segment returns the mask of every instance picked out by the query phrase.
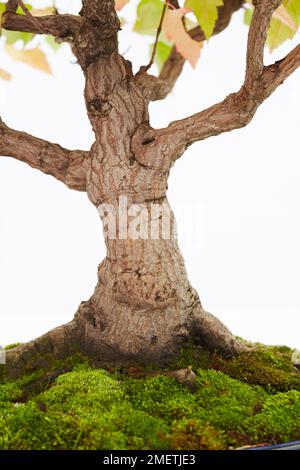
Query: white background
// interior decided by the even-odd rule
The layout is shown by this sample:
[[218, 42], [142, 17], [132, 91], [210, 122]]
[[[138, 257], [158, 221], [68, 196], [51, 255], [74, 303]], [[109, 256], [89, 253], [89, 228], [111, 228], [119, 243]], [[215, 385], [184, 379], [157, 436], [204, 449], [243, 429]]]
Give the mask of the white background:
[[[177, 216], [181, 245], [191, 282], [200, 294], [204, 307], [215, 314], [237, 334], [251, 340], [299, 347], [300, 277], [300, 166], [299, 141], [300, 69], [258, 110], [253, 121], [247, 128], [194, 144], [176, 164], [171, 174], [168, 195]], [[61, 183], [13, 159], [0, 157], [0, 344], [32, 339], [51, 328], [71, 319], [79, 303], [91, 295], [96, 283], [97, 265], [106, 254], [97, 212], [84, 194], [70, 191]], [[8, 69], [14, 75], [11, 83], [0, 82], [0, 114], [8, 125], [71, 148], [89, 149], [94, 139], [85, 111], [82, 94], [84, 84], [82, 74], [68, 48], [64, 46], [57, 54], [49, 53], [53, 77], [11, 61], [1, 49], [0, 67]], [[227, 30], [211, 40], [204, 48], [201, 59], [195, 72], [187, 64], [174, 92], [166, 101], [151, 104], [151, 122], [154, 127], [165, 126], [171, 121], [201, 110], [239, 88], [243, 80], [247, 31], [242, 21], [242, 12], [238, 12]], [[138, 66], [148, 62], [148, 39], [128, 33], [126, 29], [121, 34], [120, 50]], [[299, 41], [299, 36], [265, 59], [268, 64], [281, 57]], [[60, 0], [65, 11], [75, 11], [80, 1]], [[132, 18], [133, 5], [125, 8], [122, 14]]]

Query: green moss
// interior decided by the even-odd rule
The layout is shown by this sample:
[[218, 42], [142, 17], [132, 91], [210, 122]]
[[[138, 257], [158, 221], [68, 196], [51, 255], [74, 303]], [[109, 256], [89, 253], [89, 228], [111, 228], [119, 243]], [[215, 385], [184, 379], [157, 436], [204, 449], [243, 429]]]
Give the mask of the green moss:
[[271, 442], [286, 441], [290, 439], [290, 436], [300, 436], [300, 392], [292, 390], [286, 393], [279, 393], [273, 396], [268, 396], [264, 403], [260, 413], [256, 415], [244, 425], [248, 424], [250, 429], [251, 435], [254, 440], [266, 439]]
[[100, 414], [106, 411], [108, 406], [112, 403], [116, 405], [123, 402], [124, 396], [124, 392], [118, 382], [105, 371], [99, 370], [80, 370], [61, 375], [56, 381], [55, 385], [45, 392], [39, 395], [38, 399], [45, 403], [46, 407], [51, 407], [52, 411], [75, 413], [79, 416], [83, 416]]
[[223, 372], [231, 377], [253, 385], [259, 385], [269, 392], [272, 393], [288, 391], [293, 389], [300, 391], [300, 376], [299, 371], [296, 371], [292, 363], [292, 350], [285, 346], [275, 346], [267, 347], [260, 344], [255, 344], [253, 351], [240, 354], [238, 357], [231, 359], [225, 359], [221, 356], [216, 354], [211, 354], [194, 345], [190, 345], [182, 350], [176, 361], [172, 364], [172, 368], [187, 367], [191, 364], [195, 367], [199, 367], [205, 369], [214, 369]]
[[291, 360], [291, 354], [277, 352], [272, 350], [259, 350], [255, 352], [245, 353], [231, 361], [223, 362], [221, 370], [230, 376], [248, 383], [260, 385], [266, 390], [273, 393], [281, 391], [300, 390], [300, 375], [298, 371], [295, 371]]
[[10, 344], [4, 347], [6, 348], [3, 349], [8, 350], [12, 349], [14, 348], [22, 344], [23, 343], [14, 343]]
[[[1, 415], [0, 448], [4, 449], [73, 449], [79, 434], [80, 428], [79, 422], [73, 417], [67, 414], [47, 414], [42, 412], [34, 402], [29, 402], [25, 404], [20, 404], [12, 409], [8, 409]], [[81, 438], [83, 441], [84, 437], [82, 432]]]
[[23, 395], [23, 391], [18, 382], [11, 382], [13, 383], [7, 382], [9, 383], [2, 384], [0, 387], [0, 410], [4, 407], [9, 403], [13, 402], [17, 402], [22, 396]]
[[291, 351], [287, 348], [263, 348], [259, 345], [255, 352], [243, 354], [234, 359], [227, 360], [215, 354], [209, 354], [198, 347], [187, 347], [170, 367], [176, 369], [192, 365], [197, 377], [197, 388], [193, 392], [170, 377], [167, 370], [143, 369], [140, 365], [125, 370], [108, 370], [92, 369], [85, 358], [76, 357], [66, 361], [52, 362], [50, 370], [39, 371], [15, 381], [5, 381], [0, 387], [0, 449], [210, 449], [224, 449], [263, 442], [282, 442], [300, 438], [300, 374], [294, 371], [291, 361]]
[[193, 418], [194, 419], [183, 419], [174, 423], [171, 429], [170, 441], [170, 448], [178, 450], [218, 450], [227, 448], [226, 437], [225, 432], [221, 430], [218, 430], [209, 424], [204, 422], [201, 420]]

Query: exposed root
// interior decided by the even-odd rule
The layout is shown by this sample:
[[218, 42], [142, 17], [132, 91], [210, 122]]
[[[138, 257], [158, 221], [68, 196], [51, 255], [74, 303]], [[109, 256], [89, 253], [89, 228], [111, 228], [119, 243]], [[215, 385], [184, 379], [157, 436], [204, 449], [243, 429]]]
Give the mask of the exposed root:
[[54, 329], [38, 338], [7, 351], [6, 356], [5, 375], [10, 378], [17, 378], [26, 373], [31, 372], [40, 368], [48, 368], [55, 359], [63, 359], [73, 354], [80, 349], [80, 339], [76, 324], [73, 320], [72, 322], [65, 324]]
[[205, 347], [211, 351], [216, 351], [226, 356], [232, 357], [244, 351], [249, 350], [249, 347], [238, 340], [222, 322], [213, 315], [205, 311], [200, 305], [195, 308], [193, 315], [194, 315], [193, 322], [192, 333], [193, 339], [200, 341]]
[[211, 351], [216, 351], [226, 356], [233, 356], [248, 349], [248, 347], [237, 340], [229, 330], [215, 317], [202, 309], [201, 304], [197, 303], [193, 310], [190, 334], [186, 339], [174, 336], [174, 342], [169, 344], [168, 348], [159, 344], [151, 346], [151, 350], [145, 346], [142, 353], [139, 349], [136, 353], [127, 354], [129, 352], [121, 349], [124, 344], [114, 344], [114, 334], [108, 338], [101, 336], [101, 332], [90, 324], [93, 311], [90, 302], [82, 302], [73, 321], [56, 328], [34, 340], [7, 351], [5, 371], [6, 376], [13, 378], [19, 377], [26, 373], [42, 368], [46, 369], [52, 367], [56, 360], [65, 359], [77, 353], [81, 353], [89, 356], [97, 367], [102, 367], [108, 364], [124, 365], [129, 362], [156, 362], [161, 365], [172, 360], [184, 342], [190, 338], [199, 341], [203, 346]]

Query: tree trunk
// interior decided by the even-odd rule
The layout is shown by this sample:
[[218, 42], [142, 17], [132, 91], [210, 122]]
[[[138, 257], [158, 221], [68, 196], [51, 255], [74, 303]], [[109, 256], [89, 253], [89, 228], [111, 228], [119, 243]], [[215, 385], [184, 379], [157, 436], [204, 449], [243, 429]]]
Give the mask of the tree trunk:
[[[72, 322], [7, 353], [7, 371], [10, 376], [18, 376], [26, 369], [31, 369], [45, 365], [45, 358], [68, 356], [78, 349], [94, 358], [99, 364], [114, 361], [125, 362], [129, 360], [167, 362], [189, 338], [196, 337], [211, 349], [215, 348], [226, 354], [233, 354], [239, 351], [242, 347], [222, 323], [202, 309], [198, 295], [188, 281], [183, 259], [177, 244], [175, 220], [166, 197], [168, 175], [172, 160], [169, 155], [183, 150], [177, 147], [175, 135], [168, 149], [151, 139], [151, 129], [148, 122], [148, 102], [143, 91], [134, 80], [130, 65], [119, 55], [115, 53], [92, 64], [85, 70], [86, 80], [85, 97], [88, 112], [96, 137], [91, 153], [87, 185], [87, 192], [91, 201], [97, 208], [104, 224], [107, 255], [98, 270], [98, 284], [90, 300], [81, 304]], [[112, 220], [116, 215], [116, 223], [107, 231], [107, 222]]]
[[[81, 304], [73, 320], [31, 342], [8, 351], [6, 369], [8, 375], [16, 377], [24, 372], [48, 364], [53, 358], [62, 358], [79, 351], [89, 354], [100, 364], [110, 361], [167, 361], [187, 339], [192, 338], [202, 342], [207, 348], [231, 355], [247, 348], [239, 342], [221, 322], [203, 309], [197, 294], [188, 281], [182, 257], [177, 244], [174, 217], [166, 197], [168, 176], [172, 165], [192, 143], [245, 126], [250, 122], [260, 104], [270, 96], [280, 84], [300, 66], [300, 45], [296, 46], [286, 57], [268, 66], [264, 66], [264, 48], [272, 15], [280, 4], [281, 0], [263, 0], [256, 2], [248, 38], [245, 79], [240, 90], [207, 109], [178, 121], [173, 121], [164, 129], [152, 129], [149, 123], [148, 106], [150, 100], [161, 99], [172, 89], [182, 69], [183, 60], [175, 50], [171, 53], [158, 79], [146, 73], [150, 66], [142, 66], [137, 74], [132, 73], [131, 64], [118, 53], [118, 34], [120, 23], [115, 11], [114, 0], [82, 0], [83, 6], [79, 16], [67, 15], [53, 15], [36, 18], [16, 14], [15, 2], [7, 2], [8, 9], [2, 16], [2, 24], [7, 30], [51, 34], [61, 40], [69, 41], [86, 78], [85, 97], [87, 110], [96, 139], [90, 152], [69, 151], [59, 146], [11, 129], [0, 120], [0, 154], [14, 157], [46, 173], [54, 176], [71, 188], [87, 192], [91, 201], [99, 211], [105, 230], [107, 249], [107, 256], [99, 267], [98, 283], [91, 299]], [[224, 6], [219, 8], [214, 35], [227, 26], [233, 12], [243, 4], [243, 0], [224, 0]], [[189, 33], [202, 41], [205, 33], [198, 28]]]
[[[97, 139], [92, 149], [91, 166], [88, 182], [88, 196], [105, 220], [117, 216], [115, 233], [106, 233], [107, 255], [99, 267], [97, 287], [89, 303], [90, 309], [88, 315], [76, 315], [85, 329], [84, 348], [89, 353], [97, 354], [100, 344], [102, 355], [104, 346], [109, 356], [134, 356], [146, 358], [171, 351], [180, 339], [188, 337], [191, 321], [191, 312], [198, 298], [188, 282], [183, 261], [173, 234], [174, 216], [169, 211], [169, 232], [162, 238], [162, 233], [155, 234], [158, 239], [151, 239], [151, 221], [154, 204], [159, 211], [168, 212], [169, 207], [165, 194], [167, 186], [168, 166], [160, 171], [139, 162], [132, 151], [132, 136], [135, 130], [148, 123], [148, 102], [132, 80], [130, 65], [117, 53], [90, 66], [87, 71], [85, 95], [88, 112]], [[140, 226], [130, 227], [131, 218], [127, 215], [134, 208], [142, 220]], [[156, 156], [158, 163], [162, 158], [161, 154]], [[105, 82], [98, 78], [105, 75]], [[104, 217], [105, 208], [109, 214]], [[135, 228], [137, 233], [130, 233]], [[147, 141], [146, 146], [152, 143]]]
[[[202, 308], [197, 294], [188, 281], [183, 259], [177, 244], [175, 220], [166, 197], [167, 183], [171, 163], [168, 157], [168, 149], [159, 147], [151, 137], [148, 114], [148, 102], [140, 88], [134, 83], [130, 64], [117, 54], [113, 54], [108, 58], [104, 58], [87, 69], [85, 96], [88, 112], [97, 139], [92, 149], [91, 166], [88, 182], [88, 195], [93, 204], [97, 206], [104, 223], [116, 219], [116, 224], [106, 233], [107, 256], [98, 269], [98, 283], [89, 304], [89, 308], [77, 314], [76, 319], [82, 326], [84, 350], [94, 356], [101, 352], [101, 357], [117, 359], [129, 357], [146, 360], [166, 359], [176, 351], [183, 340], [187, 340], [193, 330], [196, 312], [201, 316]], [[222, 348], [229, 353], [233, 346], [226, 341]], [[105, 81], [98, 79], [105, 76]], [[172, 144], [176, 146], [176, 138]]]
[[[150, 220], [152, 207], [156, 204], [157, 210], [162, 212], [165, 219], [165, 231], [168, 232], [168, 217], [170, 217], [171, 229], [174, 222], [172, 213], [168, 211], [169, 206], [165, 197], [158, 201], [148, 202], [135, 207], [142, 212], [142, 221], [138, 235], [144, 236], [144, 239], [107, 240], [107, 255], [104, 261], [100, 264], [98, 273], [99, 277], [97, 286], [89, 304], [90, 308], [88, 315], [84, 314], [85, 334], [85, 348], [88, 353], [96, 354], [100, 344], [106, 347], [109, 355], [120, 357], [120, 355], [142, 359], [158, 359], [170, 355], [183, 339], [187, 339], [191, 330], [192, 314], [196, 306], [200, 304], [197, 295], [188, 282], [183, 260], [175, 238], [163, 239], [151, 239], [151, 228], [161, 221], [160, 217]], [[128, 222], [128, 231], [133, 230]]]
[[[40, 355], [63, 357], [79, 349], [95, 358], [97, 362], [137, 360], [165, 362], [175, 353], [184, 341], [195, 336], [211, 349], [217, 349], [226, 354], [234, 354], [243, 348], [222, 323], [202, 309], [199, 297], [188, 281], [183, 259], [177, 244], [174, 216], [166, 199], [167, 183], [170, 169], [175, 160], [184, 152], [186, 146], [181, 132], [177, 130], [161, 140], [157, 131], [154, 138], [148, 116], [149, 94], [139, 74], [133, 75], [130, 63], [117, 53], [116, 30], [119, 24], [114, 13], [107, 21], [107, 12], [104, 7], [113, 5], [110, 1], [99, 3], [100, 13], [93, 10], [95, 3], [85, 0], [82, 13], [86, 21], [74, 41], [74, 51], [84, 72], [86, 81], [85, 92], [86, 107], [96, 138], [91, 151], [87, 179], [87, 191], [89, 198], [99, 211], [105, 229], [107, 254], [98, 271], [98, 284], [90, 300], [81, 304], [72, 322], [51, 332], [32, 342], [9, 351], [7, 355], [7, 373], [12, 376], [17, 376], [25, 369], [31, 369], [41, 366]], [[104, 14], [105, 27], [102, 31], [89, 15], [99, 14]], [[116, 223], [107, 233], [107, 222], [112, 220], [116, 215]]]

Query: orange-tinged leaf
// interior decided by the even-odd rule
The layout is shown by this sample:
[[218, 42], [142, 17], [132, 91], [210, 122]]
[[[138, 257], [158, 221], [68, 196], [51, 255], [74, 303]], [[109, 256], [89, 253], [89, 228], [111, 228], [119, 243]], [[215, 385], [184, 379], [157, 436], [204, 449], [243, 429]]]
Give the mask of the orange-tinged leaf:
[[118, 11], [122, 9], [128, 2], [129, 4], [129, 0], [115, 0], [115, 9]]
[[0, 68], [0, 79], [2, 79], [6, 81], [10, 81], [12, 77], [11, 74], [10, 74], [6, 71]]
[[32, 67], [42, 71], [48, 74], [52, 74], [49, 64], [46, 58], [45, 53], [38, 48], [28, 49], [22, 49], [20, 50], [11, 45], [6, 45], [6, 50], [11, 57], [15, 60], [26, 64]]
[[53, 15], [56, 14], [56, 9], [53, 7], [45, 7], [47, 8], [37, 9], [33, 9], [29, 12], [33, 15], [31, 16], [40, 17], [49, 15]]
[[175, 44], [177, 50], [184, 58], [188, 60], [192, 67], [195, 67], [197, 62], [199, 58], [203, 43], [193, 40], [184, 28], [182, 21], [183, 15], [191, 10], [184, 8], [179, 9], [173, 10], [168, 9], [165, 15], [162, 26], [163, 31], [166, 37]]
[[[275, 11], [273, 14], [273, 18], [278, 20], [282, 23], [287, 26], [291, 29], [296, 32], [298, 28], [294, 20], [284, 5], [280, 5]], [[253, 1], [251, 0], [246, 0], [248, 4], [252, 5], [253, 7]]]

